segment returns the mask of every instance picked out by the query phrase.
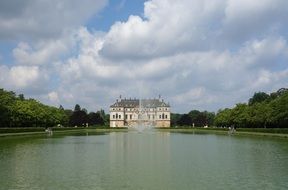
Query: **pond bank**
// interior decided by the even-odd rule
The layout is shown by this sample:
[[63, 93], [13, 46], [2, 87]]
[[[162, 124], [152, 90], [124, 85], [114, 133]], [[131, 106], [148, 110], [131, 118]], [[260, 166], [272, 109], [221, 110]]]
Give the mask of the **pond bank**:
[[208, 133], [219, 134], [228, 135], [226, 134], [233, 135], [241, 135], [262, 136], [277, 137], [288, 138], [287, 128], [283, 129], [284, 133], [271, 132], [271, 129], [269, 133], [268, 131], [270, 130], [268, 128], [266, 133], [265, 130], [266, 129], [260, 130], [255, 129], [254, 131], [250, 129], [245, 128], [237, 129], [234, 133], [230, 134], [228, 129], [222, 128], [177, 128], [164, 129], [162, 128], [157, 130], [162, 131], [176, 132], [183, 133]]
[[[0, 137], [11, 136], [31, 135], [38, 135], [47, 134], [49, 133], [45, 131], [45, 128], [0, 128]], [[60, 133], [87, 132], [119, 132], [117, 131], [124, 132], [129, 130], [126, 128], [94, 128], [90, 127], [88, 128], [52, 128], [52, 132], [56, 134]]]
[[[157, 131], [163, 132], [167, 132], [190, 133], [207, 133], [227, 135], [227, 134], [232, 135], [241, 135], [264, 136], [275, 137], [288, 138], [288, 128], [282, 129], [280, 129], [284, 132], [282, 133], [277, 132], [277, 130], [271, 132], [271, 129], [267, 129], [267, 132], [265, 132], [265, 129], [254, 129], [256, 130], [244, 128], [238, 129], [232, 134], [229, 134], [229, 133], [228, 129], [222, 128], [158, 128]], [[0, 128], [0, 137], [10, 136], [31, 135], [37, 135], [48, 134], [46, 133], [44, 128]], [[110, 132], [126, 132], [129, 130], [126, 128], [94, 128], [91, 127], [87, 128], [53, 128], [53, 133], [60, 133], [83, 132], [99, 132], [103, 133]]]

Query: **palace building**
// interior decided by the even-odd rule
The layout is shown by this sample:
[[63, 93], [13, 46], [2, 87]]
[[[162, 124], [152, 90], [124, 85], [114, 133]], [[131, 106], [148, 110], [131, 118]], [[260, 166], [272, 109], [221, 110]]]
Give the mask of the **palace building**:
[[149, 99], [121, 99], [121, 95], [119, 100], [117, 99], [115, 103], [110, 106], [110, 127], [134, 127], [138, 125], [157, 127], [170, 127], [170, 107], [169, 103], [165, 103], [163, 99]]

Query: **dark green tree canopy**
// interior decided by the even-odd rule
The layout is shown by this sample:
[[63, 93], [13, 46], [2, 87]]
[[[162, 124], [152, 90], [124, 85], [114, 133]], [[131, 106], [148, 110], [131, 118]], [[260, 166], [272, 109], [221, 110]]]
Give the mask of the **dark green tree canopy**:
[[249, 105], [253, 105], [253, 104], [262, 102], [269, 99], [270, 97], [269, 95], [264, 92], [258, 92], [254, 93], [253, 97], [249, 99]]
[[74, 111], [81, 111], [81, 108], [79, 104], [76, 104], [74, 108]]

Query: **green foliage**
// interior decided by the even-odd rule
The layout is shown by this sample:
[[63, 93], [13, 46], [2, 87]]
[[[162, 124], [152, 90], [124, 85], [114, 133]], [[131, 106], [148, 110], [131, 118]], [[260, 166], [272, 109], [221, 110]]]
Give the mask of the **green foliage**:
[[79, 104], [76, 104], [74, 110], [75, 111], [81, 111], [81, 108]]
[[87, 113], [85, 111], [81, 110], [80, 111], [76, 110], [75, 110], [70, 117], [69, 122], [71, 127], [72, 126], [85, 126], [87, 122], [88, 118]]
[[192, 126], [192, 119], [190, 115], [188, 114], [183, 114], [180, 118], [178, 122], [177, 121], [178, 125], [183, 126]]
[[16, 99], [15, 93], [13, 92], [8, 92], [2, 89], [0, 89], [0, 127], [5, 127], [3, 126], [10, 127], [11, 123], [10, 120], [12, 113], [12, 108], [13, 104]]
[[86, 127], [86, 122], [91, 126], [96, 126], [104, 125], [109, 123], [109, 115], [105, 114], [104, 110], [101, 110], [95, 113], [93, 112], [87, 114], [87, 110], [85, 108], [81, 108], [79, 104], [76, 104], [74, 111], [70, 110], [65, 110], [61, 104], [58, 108], [54, 107], [45, 105], [33, 99], [25, 99], [23, 94], [16, 96], [15, 92], [10, 92], [0, 89], [0, 127], [5, 128], [9, 127], [20, 128], [27, 128], [43, 127], [43, 128], [56, 126], [60, 124], [62, 126], [71, 126]]
[[222, 127], [230, 126], [232, 123], [231, 114], [232, 112], [230, 111], [232, 110], [227, 108], [223, 110], [219, 110], [219, 111], [216, 116], [214, 122], [215, 125], [218, 126], [224, 126]]
[[62, 124], [62, 125], [66, 124], [68, 120], [67, 116], [63, 110], [50, 106], [45, 105], [32, 99], [25, 99], [23, 94], [20, 94], [17, 98], [14, 92], [8, 92], [0, 88], [0, 126], [3, 127], [50, 127], [54, 126], [58, 124]]
[[89, 125], [104, 125], [104, 119], [100, 112], [94, 113], [96, 112], [90, 112], [88, 115], [88, 121]]
[[76, 103], [74, 111], [69, 110], [65, 110], [66, 113], [69, 118], [69, 125], [73, 127], [76, 126], [84, 127], [88, 125], [89, 126], [99, 126], [106, 125], [107, 123], [107, 118], [109, 123], [109, 116], [110, 115], [106, 116], [104, 110], [97, 111], [95, 114], [95, 112], [91, 112], [88, 114], [87, 115], [87, 110], [84, 108], [81, 109], [80, 105]]
[[225, 127], [232, 126], [244, 128], [244, 127], [255, 128], [283, 128], [288, 127], [288, 90], [283, 88], [275, 92], [274, 92], [269, 95], [265, 93], [259, 92], [254, 94], [252, 98], [249, 99], [249, 104], [238, 104], [232, 109], [228, 109], [220, 110], [216, 115], [214, 124], [219, 127], [220, 126]]
[[175, 113], [171, 113], [171, 126], [177, 126], [177, 124], [181, 116], [181, 114]]
[[253, 97], [249, 99], [249, 105], [253, 105], [253, 104], [262, 102], [269, 99], [270, 97], [269, 95], [264, 92], [256, 92], [258, 93], [254, 93]]
[[188, 127], [192, 127], [193, 125], [196, 127], [202, 127], [207, 125], [211, 125], [215, 122], [214, 121], [215, 114], [212, 112], [203, 111], [203, 112], [197, 110], [193, 110], [186, 114], [178, 114], [172, 113], [171, 116], [171, 120], [172, 126], [179, 126], [177, 125], [184, 127], [184, 126]]

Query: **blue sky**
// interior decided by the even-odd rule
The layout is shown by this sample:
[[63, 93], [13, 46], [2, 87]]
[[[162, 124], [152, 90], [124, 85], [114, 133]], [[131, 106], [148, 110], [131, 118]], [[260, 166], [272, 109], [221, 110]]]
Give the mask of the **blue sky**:
[[252, 96], [254, 92], [263, 91], [269, 93], [288, 85], [288, 48], [287, 41], [288, 1], [284, 0], [216, 0], [112, 0], [88, 0], [76, 1], [64, 0], [60, 1], [52, 0], [39, 1], [35, 0], [9, 0], [0, 2], [0, 88], [12, 90], [50, 105], [58, 106], [62, 104], [65, 108], [72, 108], [77, 103], [91, 111], [102, 109], [107, 110], [121, 94], [123, 97], [156, 98], [160, 94], [171, 105], [174, 112], [184, 113], [194, 109], [214, 111], [226, 107], [233, 107], [236, 103], [245, 102]]
[[144, 5], [145, 0], [114, 0], [108, 2], [107, 6], [106, 6], [98, 13], [89, 19], [86, 25], [89, 30], [98, 30], [107, 32], [110, 28], [115, 22], [125, 22], [131, 14], [132, 15], [140, 15], [140, 17], [143, 13]]

